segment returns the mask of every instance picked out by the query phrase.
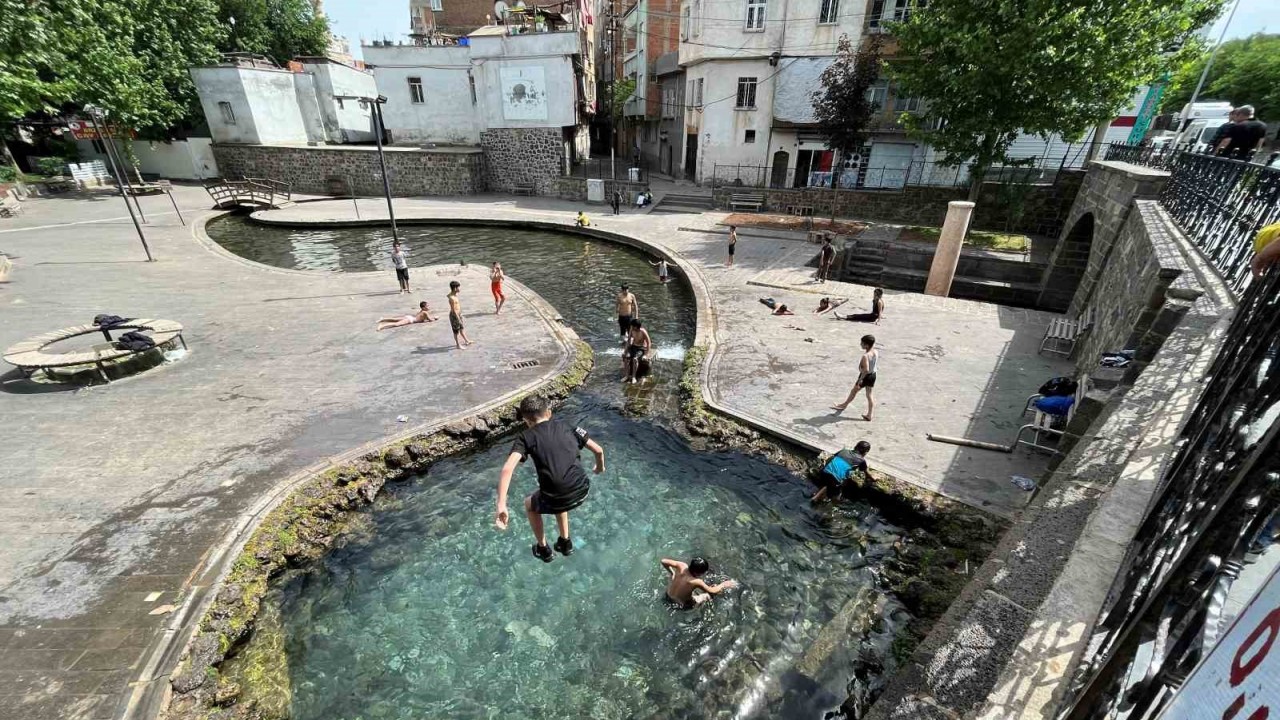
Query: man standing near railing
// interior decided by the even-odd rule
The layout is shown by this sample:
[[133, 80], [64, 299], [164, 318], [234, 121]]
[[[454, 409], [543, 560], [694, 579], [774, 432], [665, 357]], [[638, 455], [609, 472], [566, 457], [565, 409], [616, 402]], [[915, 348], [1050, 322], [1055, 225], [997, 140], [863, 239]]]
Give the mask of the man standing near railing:
[[1234, 109], [1231, 114], [1231, 122], [1225, 127], [1225, 131], [1217, 146], [1217, 154], [1226, 158], [1248, 161], [1252, 155], [1262, 144], [1266, 137], [1267, 129], [1265, 124], [1254, 117], [1255, 109], [1250, 105], [1244, 105]]

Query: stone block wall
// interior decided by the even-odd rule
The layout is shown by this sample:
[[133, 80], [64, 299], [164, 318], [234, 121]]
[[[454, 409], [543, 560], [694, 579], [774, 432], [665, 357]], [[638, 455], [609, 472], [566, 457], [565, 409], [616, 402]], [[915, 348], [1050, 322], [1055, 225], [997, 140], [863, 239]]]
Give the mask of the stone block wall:
[[[212, 149], [221, 172], [225, 178], [249, 177], [266, 178], [288, 182], [295, 193], [326, 194], [330, 192], [329, 178], [340, 178], [358, 195], [382, 195], [384, 191], [376, 148], [364, 146], [321, 147], [225, 144], [213, 144]], [[392, 194], [396, 196], [465, 195], [483, 192], [485, 188], [485, 158], [478, 149], [452, 150], [448, 151], [398, 148], [387, 148], [385, 158]]]
[[1081, 308], [1081, 300], [1089, 295], [1116, 239], [1125, 223], [1134, 199], [1155, 199], [1170, 176], [1167, 172], [1116, 161], [1093, 161], [1067, 216], [1062, 235], [1053, 252], [1045, 278], [1039, 304], [1041, 308], [1078, 314]]
[[1079, 372], [1093, 372], [1101, 352], [1125, 349], [1138, 350], [1134, 365], [1128, 369], [1128, 375], [1133, 378], [1151, 359], [1191, 306], [1204, 292], [1179, 248], [1178, 230], [1163, 208], [1154, 200], [1136, 200], [1092, 289], [1091, 295], [1082, 299], [1081, 308], [1094, 308], [1095, 318], [1093, 329], [1079, 342], [1075, 357]]
[[560, 128], [494, 128], [481, 133], [481, 144], [486, 160], [486, 178], [488, 189], [493, 192], [511, 193], [519, 184], [533, 183], [535, 195], [558, 196], [557, 179], [564, 175], [568, 146]]
[[[909, 225], [941, 226], [949, 202], [967, 199], [968, 188], [934, 187], [907, 187], [897, 190], [833, 190], [820, 188], [768, 189], [723, 186], [713, 189], [713, 202], [718, 209], [728, 209], [731, 196], [738, 193], [761, 194], [765, 196], [765, 211], [785, 212], [789, 205], [811, 205], [817, 215], [830, 215], [833, 208], [838, 216]], [[975, 229], [1006, 230], [1056, 237], [1060, 232], [1082, 182], [1083, 173], [1063, 172], [1056, 183], [1016, 186], [1022, 190], [1021, 211], [1012, 205], [1014, 192], [1009, 186], [994, 183], [985, 184], [979, 197], [972, 225]]]
[[[579, 177], [563, 176], [554, 179], [550, 184], [552, 191], [548, 194], [560, 199], [587, 202], [587, 186], [586, 179]], [[605, 197], [607, 206], [607, 200], [616, 187], [622, 191], [626, 202], [630, 204], [633, 194], [648, 188], [648, 183], [638, 183], [627, 181], [619, 181], [605, 180]]]

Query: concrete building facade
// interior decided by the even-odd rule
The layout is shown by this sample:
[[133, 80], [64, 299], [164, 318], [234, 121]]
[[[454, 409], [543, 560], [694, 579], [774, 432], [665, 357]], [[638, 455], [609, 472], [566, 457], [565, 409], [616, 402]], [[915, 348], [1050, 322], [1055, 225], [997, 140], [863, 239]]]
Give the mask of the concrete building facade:
[[377, 91], [372, 74], [323, 58], [308, 58], [301, 62], [301, 72], [282, 69], [268, 63], [233, 59], [216, 66], [191, 68], [190, 70], [214, 143], [263, 144], [335, 144], [374, 140], [371, 111], [353, 100], [339, 100], [336, 96], [375, 96]]
[[659, 131], [664, 117], [664, 101], [658, 70], [658, 59], [675, 55], [679, 47], [679, 0], [639, 0], [624, 11], [621, 20], [621, 43], [618, 60], [621, 64], [618, 79], [634, 82], [634, 90], [623, 106], [623, 126], [620, 130], [620, 145], [626, 149], [628, 158], [634, 162], [642, 160], [645, 167], [654, 168], [662, 166], [663, 154]]

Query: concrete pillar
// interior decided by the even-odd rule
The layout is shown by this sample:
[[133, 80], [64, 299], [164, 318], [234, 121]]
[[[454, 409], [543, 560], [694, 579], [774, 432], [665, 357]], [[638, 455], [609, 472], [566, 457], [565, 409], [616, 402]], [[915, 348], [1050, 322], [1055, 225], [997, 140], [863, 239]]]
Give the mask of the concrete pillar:
[[933, 259], [925, 290], [926, 294], [945, 297], [949, 294], [962, 246], [972, 215], [975, 203], [967, 201], [953, 201], [948, 203], [948, 210]]

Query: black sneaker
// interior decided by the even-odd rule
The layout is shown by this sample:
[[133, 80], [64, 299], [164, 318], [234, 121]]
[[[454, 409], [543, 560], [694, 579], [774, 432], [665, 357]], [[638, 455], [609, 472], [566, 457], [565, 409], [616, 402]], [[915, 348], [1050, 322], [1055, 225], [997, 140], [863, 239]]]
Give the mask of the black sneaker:
[[554, 550], [567, 557], [573, 553], [574, 549], [572, 541], [568, 538], [560, 537], [554, 545]]
[[554, 557], [551, 547], [544, 545], [538, 545], [536, 544], [532, 546], [532, 552], [535, 557], [541, 560], [545, 563], [549, 563], [553, 561]]

